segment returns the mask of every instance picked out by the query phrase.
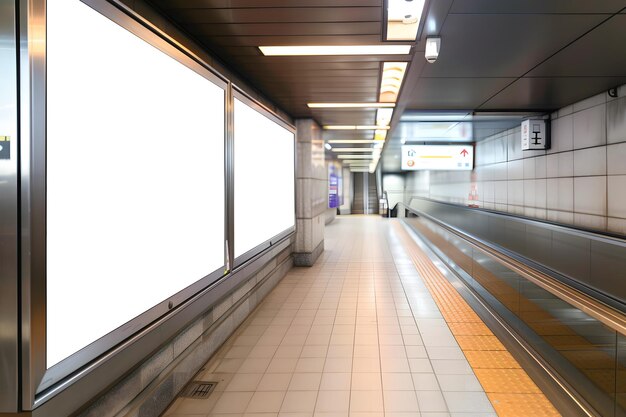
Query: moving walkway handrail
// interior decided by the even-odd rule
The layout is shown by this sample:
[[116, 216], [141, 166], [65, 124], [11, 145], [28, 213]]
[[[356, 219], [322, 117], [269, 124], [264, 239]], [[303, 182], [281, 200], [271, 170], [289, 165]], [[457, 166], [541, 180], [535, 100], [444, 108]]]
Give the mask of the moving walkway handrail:
[[[493, 257], [499, 262], [550, 293], [579, 309], [622, 335], [626, 335], [626, 314], [620, 310], [599, 300], [591, 294], [566, 284], [551, 274], [529, 266], [525, 261], [519, 259], [526, 259], [522, 256], [516, 256], [510, 251], [502, 248], [495, 244], [488, 242], [422, 211], [403, 203], [398, 203], [395, 207], [401, 206], [415, 215], [424, 217], [466, 241], [478, 249]], [[461, 209], [466, 209], [465, 207], [452, 205], [448, 203], [442, 203]], [[505, 214], [487, 213], [493, 215], [508, 216]], [[607, 237], [599, 235], [600, 240]], [[430, 200], [425, 200], [434, 203], [441, 203]], [[586, 232], [576, 231], [576, 233], [588, 233]], [[559, 275], [557, 271], [553, 275]]]

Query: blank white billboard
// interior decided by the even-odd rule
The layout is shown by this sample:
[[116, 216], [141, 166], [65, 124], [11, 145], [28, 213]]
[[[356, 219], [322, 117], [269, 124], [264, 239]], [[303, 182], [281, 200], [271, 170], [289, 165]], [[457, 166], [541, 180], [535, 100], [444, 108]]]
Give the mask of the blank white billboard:
[[239, 100], [235, 98], [234, 111], [234, 171], [235, 249], [235, 258], [245, 253], [295, 225], [295, 192], [294, 134], [274, 121]]
[[78, 0], [48, 0], [47, 8], [47, 367], [51, 366], [114, 330], [224, 265], [224, 90], [204, 77], [118, 25]]
[[402, 170], [473, 170], [473, 145], [467, 145], [463, 146], [451, 145], [402, 145]]

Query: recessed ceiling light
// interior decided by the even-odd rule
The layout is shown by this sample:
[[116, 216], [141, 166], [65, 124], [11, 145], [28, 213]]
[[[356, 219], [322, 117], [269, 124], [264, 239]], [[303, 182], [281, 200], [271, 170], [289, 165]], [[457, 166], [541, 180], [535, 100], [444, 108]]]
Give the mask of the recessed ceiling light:
[[395, 107], [395, 103], [385, 103], [375, 102], [369, 103], [365, 102], [361, 103], [332, 103], [309, 103], [306, 105], [310, 108], [391, 108]]
[[342, 159], [372, 159], [372, 155], [353, 154], [351, 155], [338, 155], [337, 158]]
[[387, 126], [382, 126], [360, 125], [325, 125], [323, 128], [326, 130], [387, 130], [391, 127]]
[[327, 143], [324, 145], [327, 150], [331, 150], [332, 148], [332, 146], [328, 143]]
[[266, 56], [317, 56], [340, 55], [405, 55], [409, 54], [411, 45], [330, 45], [314, 46], [308, 45], [306, 46], [259, 46], [260, 51]]
[[381, 79], [381, 83], [379, 101], [382, 102], [396, 102], [407, 67], [407, 62], [385, 62], [383, 66], [383, 70]]
[[374, 141], [370, 139], [362, 140], [351, 140], [345, 139], [347, 140], [328, 140], [328, 143], [333, 144], [371, 144], [375, 143]]
[[332, 148], [333, 152], [339, 152], [337, 153], [344, 152], [372, 152], [376, 149], [372, 148]]
[[376, 125], [381, 126], [386, 126], [390, 125], [391, 120], [393, 113], [393, 109], [389, 108], [381, 108], [377, 110], [376, 117]]
[[383, 141], [386, 139], [387, 131], [385, 130], [380, 129], [375, 131], [374, 138], [375, 141]]
[[343, 163], [350, 166], [368, 166], [372, 163], [368, 160], [342, 160], [342, 164]]
[[416, 40], [419, 25], [423, 11], [425, 0], [388, 0], [387, 17], [387, 29], [386, 40]]

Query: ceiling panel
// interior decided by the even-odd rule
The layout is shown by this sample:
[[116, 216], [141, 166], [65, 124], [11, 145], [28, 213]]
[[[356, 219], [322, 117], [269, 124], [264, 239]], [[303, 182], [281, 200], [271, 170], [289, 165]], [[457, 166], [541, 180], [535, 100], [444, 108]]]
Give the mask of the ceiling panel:
[[183, 0], [157, 0], [153, 2], [157, 4], [163, 9], [194, 8], [202, 9], [215, 8], [227, 9], [248, 8], [279, 8], [302, 7], [364, 7], [368, 6], [375, 7], [382, 7], [380, 0], [291, 0], [287, 3], [283, 0]]
[[407, 109], [416, 110], [425, 110], [438, 109], [455, 110], [474, 109], [479, 107], [483, 102], [515, 80], [515, 78], [426, 78], [422, 77], [417, 82], [415, 87], [409, 96], [407, 104]]
[[193, 33], [200, 36], [213, 36], [217, 37], [234, 36], [265, 36], [279, 34], [283, 36], [321, 36], [344, 35], [378, 35], [380, 32], [380, 22], [345, 22], [340, 25], [333, 23], [322, 23], [317, 22], [313, 23], [247, 23], [225, 24], [207, 23], [209, 24], [188, 24], [187, 27]]
[[605, 15], [542, 15], [512, 14], [508, 15], [492, 14], [455, 14], [447, 17], [441, 33], [442, 39], [440, 56], [434, 64], [425, 66], [421, 76], [428, 77], [519, 77], [556, 52], [566, 44], [574, 40], [583, 33], [607, 18]]
[[612, 87], [626, 83], [626, 75], [621, 77], [569, 77], [547, 78], [523, 78], [518, 80], [499, 94], [484, 104], [481, 108], [490, 110], [505, 109], [555, 110], [607, 90]]
[[258, 55], [262, 54], [258, 51], [257, 46], [264, 46], [279, 45], [283, 46], [302, 45], [342, 45], [346, 44], [353, 45], [365, 45], [376, 44], [380, 42], [380, 34], [349, 35], [337, 36], [333, 35], [315, 36], [295, 36], [297, 35], [285, 36], [278, 35], [270, 36], [208, 36], [190, 31], [199, 41], [209, 42], [214, 45], [225, 47], [254, 47]]
[[626, 75], [626, 15], [622, 14], [613, 17], [596, 29], [564, 49], [529, 73], [528, 75], [540, 77], [551, 76], [615, 76]]
[[195, 23], [226, 23], [289, 22], [341, 22], [350, 21], [381, 22], [382, 7], [334, 7], [330, 8], [300, 7], [281, 8], [200, 9], [196, 8], [186, 9], [173, 9], [169, 12], [173, 18], [184, 24]]
[[450, 11], [452, 13], [492, 13], [499, 14], [512, 13], [557, 14], [580, 13], [584, 14], [603, 13], [609, 14], [616, 13], [626, 6], [623, 0], [528, 0], [514, 1], [492, 0], [462, 0], [455, 1]]

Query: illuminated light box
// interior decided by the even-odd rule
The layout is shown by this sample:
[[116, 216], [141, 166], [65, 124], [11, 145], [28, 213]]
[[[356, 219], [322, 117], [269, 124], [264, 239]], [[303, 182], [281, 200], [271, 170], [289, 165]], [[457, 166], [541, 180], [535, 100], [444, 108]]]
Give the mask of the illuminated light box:
[[295, 158], [294, 154], [295, 140], [294, 133], [267, 117], [256, 109], [236, 98], [234, 102], [234, 152], [235, 162], [234, 207], [235, 257], [237, 258], [285, 231], [295, 226]]
[[402, 170], [407, 170], [411, 171], [418, 170], [473, 170], [473, 146], [469, 145], [463, 146], [423, 145], [404, 145], [402, 148]]
[[141, 328], [133, 319], [158, 305], [154, 315], [167, 313], [167, 300], [215, 271], [222, 271], [224, 264], [224, 90], [193, 69], [179, 62], [78, 0], [47, 1], [47, 119], [46, 266], [47, 364], [48, 368], [107, 335], [116, 341]]

